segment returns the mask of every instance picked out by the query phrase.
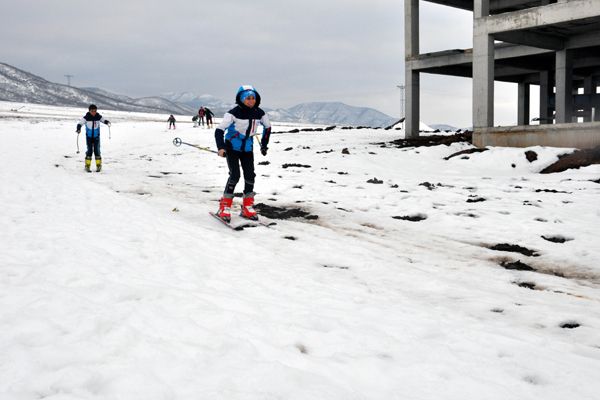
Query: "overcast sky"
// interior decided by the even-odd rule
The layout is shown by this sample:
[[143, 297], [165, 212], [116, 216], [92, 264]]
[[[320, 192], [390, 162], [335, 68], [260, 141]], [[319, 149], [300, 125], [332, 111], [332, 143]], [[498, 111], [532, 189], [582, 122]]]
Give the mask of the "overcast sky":
[[[404, 82], [403, 0], [313, 0], [293, 1], [271, 0], [169, 0], [104, 0], [99, 2], [67, 0], [0, 0], [0, 60], [55, 82], [66, 83], [65, 74], [73, 74], [72, 85], [81, 87], [92, 86], [135, 97], [185, 91], [216, 96], [231, 101], [239, 84], [253, 84], [261, 92], [264, 106], [271, 108], [288, 107], [302, 102], [319, 101], [341, 101], [351, 105], [371, 107], [393, 116], [400, 116], [400, 90], [395, 86]], [[471, 79], [422, 74], [421, 120], [427, 123], [446, 123], [463, 127], [471, 125]], [[472, 47], [472, 14], [421, 1], [421, 52]], [[516, 124], [516, 85], [496, 84], [496, 124]]]

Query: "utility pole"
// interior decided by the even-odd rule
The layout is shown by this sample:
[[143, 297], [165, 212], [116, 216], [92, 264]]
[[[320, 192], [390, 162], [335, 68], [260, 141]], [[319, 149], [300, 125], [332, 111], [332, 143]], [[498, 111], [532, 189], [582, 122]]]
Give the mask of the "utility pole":
[[75, 76], [73, 75], [67, 74], [63, 75], [67, 78], [67, 85], [70, 86], [71, 86], [71, 78]]
[[404, 113], [405, 91], [405, 85], [396, 85], [397, 88], [400, 89], [400, 102], [401, 106], [400, 111], [401, 111], [400, 118], [404, 118], [405, 114]]

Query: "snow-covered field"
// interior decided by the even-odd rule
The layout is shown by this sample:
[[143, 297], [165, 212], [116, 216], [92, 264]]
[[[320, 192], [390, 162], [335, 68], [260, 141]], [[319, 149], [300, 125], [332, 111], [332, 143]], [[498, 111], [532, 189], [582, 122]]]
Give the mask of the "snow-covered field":
[[[301, 208], [319, 219], [274, 220], [278, 225], [231, 231], [210, 217], [228, 176], [225, 161], [211, 153], [171, 144], [175, 135], [190, 143], [214, 147], [213, 131], [179, 123], [177, 131], [167, 131], [166, 116], [98, 111], [113, 122], [110, 141], [106, 127], [102, 129], [103, 172], [87, 174], [83, 170], [84, 139], [80, 138], [81, 154], [76, 154], [75, 122], [86, 110], [31, 106], [29, 114], [12, 110], [22, 105], [0, 102], [0, 225], [0, 399], [170, 399], [599, 399], [600, 387], [600, 248], [599, 165], [546, 176], [536, 173], [570, 150], [535, 147], [539, 160], [528, 163], [523, 149], [499, 148], [446, 161], [442, 158], [471, 146], [466, 144], [403, 149], [373, 145], [399, 138], [396, 130], [340, 130], [273, 135], [268, 156], [255, 155], [257, 166], [256, 202], [283, 208]], [[488, 248], [505, 242], [538, 252], [538, 257]], [[519, 260], [536, 271], [508, 270], [499, 265]], [[392, 218], [409, 216], [420, 221]]]

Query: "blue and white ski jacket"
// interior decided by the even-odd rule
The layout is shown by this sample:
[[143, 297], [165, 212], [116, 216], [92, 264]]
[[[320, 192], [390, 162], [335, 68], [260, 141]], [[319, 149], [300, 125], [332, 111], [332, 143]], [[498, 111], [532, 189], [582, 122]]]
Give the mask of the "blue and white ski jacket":
[[104, 123], [108, 125], [109, 121], [105, 119], [98, 113], [93, 117], [90, 112], [87, 112], [85, 116], [80, 120], [78, 121], [77, 128], [78, 133], [84, 124], [86, 128], [86, 137], [98, 138], [100, 134], [100, 122]]
[[250, 109], [241, 102], [239, 92], [236, 98], [237, 106], [225, 114], [222, 121], [215, 130], [215, 134], [216, 144], [218, 149], [226, 149], [229, 145], [234, 151], [245, 152], [253, 152], [253, 138], [257, 133], [258, 126], [262, 125], [264, 129], [262, 135], [260, 147], [266, 149], [268, 144], [271, 128], [271, 124], [267, 115], [263, 110], [259, 108], [260, 102], [260, 95], [256, 92], [256, 103], [254, 107]]

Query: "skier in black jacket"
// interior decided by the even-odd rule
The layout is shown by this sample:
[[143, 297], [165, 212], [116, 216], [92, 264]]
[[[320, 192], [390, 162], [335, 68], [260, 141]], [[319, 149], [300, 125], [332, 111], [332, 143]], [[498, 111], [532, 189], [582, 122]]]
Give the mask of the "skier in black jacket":
[[257, 220], [257, 214], [253, 207], [255, 194], [253, 190], [255, 175], [254, 170], [253, 141], [258, 123], [264, 127], [260, 148], [262, 155], [266, 156], [268, 148], [267, 147], [271, 130], [271, 125], [267, 114], [259, 107], [261, 98], [255, 88], [249, 85], [239, 87], [236, 97], [237, 106], [225, 114], [221, 123], [215, 130], [215, 137], [219, 156], [226, 157], [229, 170], [229, 175], [223, 196], [220, 201], [219, 209], [216, 215], [228, 223], [231, 218], [230, 212], [233, 200], [235, 187], [240, 178], [240, 163], [244, 174], [243, 203], [241, 213], [241, 217]]
[[213, 127], [213, 123], [212, 118], [214, 115], [214, 114], [210, 109], [205, 107], [204, 109], [205, 111], [206, 122], [207, 128], [211, 129]]

